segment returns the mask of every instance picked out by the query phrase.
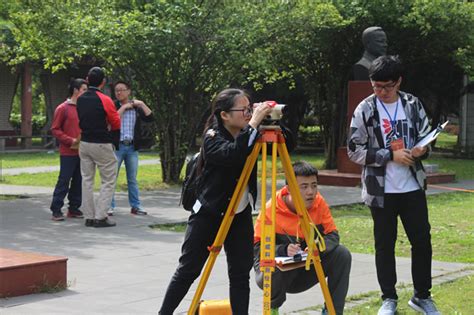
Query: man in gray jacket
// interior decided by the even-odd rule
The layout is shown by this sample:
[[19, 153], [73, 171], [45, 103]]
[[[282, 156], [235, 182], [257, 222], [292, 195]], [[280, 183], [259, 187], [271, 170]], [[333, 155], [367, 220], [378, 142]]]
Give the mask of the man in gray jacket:
[[377, 275], [382, 292], [383, 303], [378, 314], [395, 314], [397, 306], [396, 281], [395, 246], [397, 235], [397, 217], [400, 217], [411, 245], [412, 259], [412, 275], [414, 286], [414, 295], [408, 303], [414, 309], [425, 314], [439, 314], [430, 296], [432, 252], [430, 229], [425, 191], [426, 177], [421, 160], [427, 158], [430, 150], [429, 146], [421, 147], [415, 144], [430, 131], [428, 119], [420, 101], [414, 96], [399, 90], [402, 79], [402, 65], [397, 56], [381, 56], [373, 61], [369, 69], [369, 75], [374, 93], [359, 104], [354, 113], [350, 127], [348, 150], [349, 159], [363, 166], [362, 177], [362, 198], [369, 207], [373, 218]]

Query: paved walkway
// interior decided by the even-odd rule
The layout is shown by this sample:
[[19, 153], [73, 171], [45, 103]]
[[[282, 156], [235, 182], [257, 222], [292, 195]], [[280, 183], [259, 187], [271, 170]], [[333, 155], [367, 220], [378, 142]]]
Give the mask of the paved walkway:
[[[55, 165], [57, 166], [26, 167], [22, 168], [9, 168], [3, 169], [2, 168], [1, 173], [3, 176], [8, 175], [16, 175], [28, 173], [29, 174], [43, 173], [59, 171], [60, 168], [59, 165]], [[158, 159], [141, 159], [143, 160], [139, 160], [139, 165], [148, 165], [159, 164], [160, 160]], [[124, 162], [121, 167], [124, 168]]]
[[[63, 222], [54, 222], [50, 220], [49, 204], [51, 200], [51, 188], [0, 185], [0, 194], [27, 195], [28, 198], [0, 201], [0, 247], [68, 257], [68, 279], [70, 285], [68, 290], [52, 294], [37, 294], [0, 300], [0, 314], [156, 314], [171, 276], [177, 265], [183, 234], [149, 229], [150, 224], [186, 221], [188, 213], [178, 207], [179, 188], [142, 193], [142, 202], [149, 215], [141, 217], [130, 215], [125, 193], [117, 193], [118, 208], [114, 219], [119, 223], [117, 227], [105, 229], [86, 228], [80, 219], [69, 219]], [[373, 255], [353, 254], [353, 263], [350, 282], [349, 295], [379, 290], [376, 278]], [[228, 284], [224, 253], [221, 253], [214, 268], [202, 299], [218, 299], [227, 298]], [[316, 312], [304, 312], [300, 309], [324, 303], [321, 292], [319, 286], [297, 295], [290, 295], [281, 309], [282, 313], [307, 314], [320, 314]], [[331, 205], [360, 202], [360, 188], [321, 186], [320, 190]], [[473, 271], [463, 271], [466, 264], [438, 262], [434, 261], [433, 266], [434, 282], [443, 282], [466, 274]], [[262, 291], [256, 287], [252, 271], [250, 314], [261, 314], [262, 304]], [[399, 283], [411, 283], [410, 258], [398, 258], [397, 263]], [[194, 293], [196, 282], [179, 308], [177, 314], [185, 313]], [[474, 189], [474, 180], [447, 185], [453, 188]], [[440, 193], [443, 189], [429, 189], [429, 193]]]

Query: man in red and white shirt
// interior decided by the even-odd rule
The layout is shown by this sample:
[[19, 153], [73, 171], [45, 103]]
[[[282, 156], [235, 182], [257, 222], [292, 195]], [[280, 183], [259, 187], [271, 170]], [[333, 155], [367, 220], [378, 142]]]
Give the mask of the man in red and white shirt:
[[[81, 142], [79, 150], [79, 154], [81, 161], [81, 165], [83, 200], [83, 209], [85, 217], [85, 226], [107, 227], [116, 226], [115, 222], [108, 220], [107, 211], [111, 203], [114, 190], [117, 171], [117, 160], [114, 153], [114, 143], [117, 148], [120, 134], [120, 117], [111, 98], [100, 91], [106, 84], [104, 71], [99, 67], [94, 67], [89, 70], [87, 78], [89, 85], [89, 89], [77, 100], [77, 107], [81, 131]], [[96, 166], [99, 170], [101, 181], [100, 195], [96, 203], [94, 200], [93, 191]]]
[[52, 220], [57, 221], [63, 221], [64, 217], [61, 209], [64, 204], [64, 197], [68, 196], [69, 203], [67, 217], [82, 218], [83, 214], [79, 209], [82, 197], [81, 184], [80, 159], [78, 155], [78, 147], [81, 132], [76, 107], [76, 102], [78, 97], [87, 90], [87, 84], [85, 80], [79, 78], [73, 80], [69, 86], [69, 98], [57, 107], [54, 114], [51, 130], [54, 137], [59, 140], [60, 164], [60, 171], [53, 195], [52, 202], [50, 208], [52, 212]]

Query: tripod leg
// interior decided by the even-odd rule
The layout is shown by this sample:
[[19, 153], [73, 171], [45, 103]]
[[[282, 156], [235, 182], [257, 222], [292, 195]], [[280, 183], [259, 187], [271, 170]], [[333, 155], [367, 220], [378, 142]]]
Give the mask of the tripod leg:
[[319, 282], [322, 290], [326, 305], [330, 315], [336, 315], [331, 296], [327, 285], [318, 250], [311, 236], [310, 220], [298, 187], [295, 175], [293, 171], [289, 155], [287, 149], [285, 142], [278, 144], [278, 150], [289, 186], [290, 192], [295, 202], [296, 209], [300, 219], [300, 223], [306, 240], [308, 245], [308, 255], [307, 259], [312, 259]]
[[272, 144], [272, 175], [271, 208], [272, 210], [270, 219], [266, 217], [266, 166], [266, 144], [263, 145], [262, 150], [262, 179], [261, 177], [262, 191], [261, 195], [262, 203], [261, 208], [265, 215], [262, 220], [261, 237], [260, 269], [263, 274], [263, 315], [269, 315], [271, 311], [271, 302], [272, 274], [275, 270], [275, 231], [276, 209], [276, 160], [277, 146], [274, 141]]
[[234, 217], [236, 208], [238, 205], [249, 179], [250, 175], [258, 157], [262, 143], [256, 143], [251, 153], [248, 157], [245, 164], [240, 178], [235, 189], [216, 237], [213, 243], [209, 248], [210, 253], [191, 304], [187, 314], [190, 315], [194, 315], [212, 269], [230, 228]]

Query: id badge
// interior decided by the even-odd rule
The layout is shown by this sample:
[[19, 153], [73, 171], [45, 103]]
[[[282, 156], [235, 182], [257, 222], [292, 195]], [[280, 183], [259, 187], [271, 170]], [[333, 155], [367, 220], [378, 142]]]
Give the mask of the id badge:
[[397, 139], [393, 139], [390, 144], [392, 151], [396, 151], [398, 150], [405, 149], [403, 138], [399, 138]]

